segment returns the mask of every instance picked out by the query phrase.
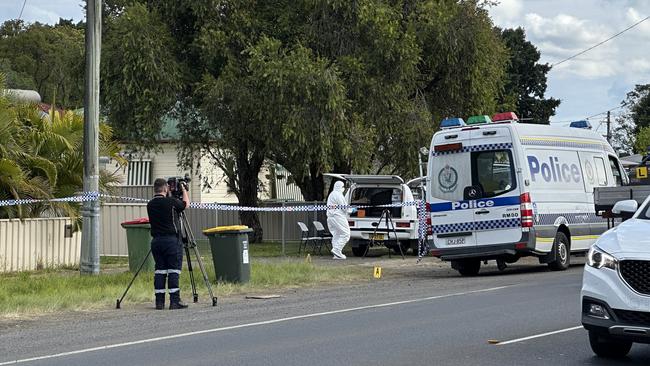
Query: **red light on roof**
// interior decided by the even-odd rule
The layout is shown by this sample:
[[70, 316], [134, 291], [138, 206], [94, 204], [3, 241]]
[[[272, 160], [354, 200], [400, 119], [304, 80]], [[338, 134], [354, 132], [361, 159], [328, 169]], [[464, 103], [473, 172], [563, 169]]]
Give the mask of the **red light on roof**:
[[517, 116], [514, 112], [505, 112], [501, 113], [498, 113], [492, 116], [492, 122], [505, 121], [517, 121], [519, 120]]

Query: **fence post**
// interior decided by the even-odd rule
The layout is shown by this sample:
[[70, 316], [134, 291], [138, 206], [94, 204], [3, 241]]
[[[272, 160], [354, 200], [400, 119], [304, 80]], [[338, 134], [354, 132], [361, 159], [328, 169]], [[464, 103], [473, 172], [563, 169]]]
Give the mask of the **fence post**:
[[286, 220], [286, 211], [285, 213], [286, 200], [282, 200], [282, 213], [281, 211], [282, 218], [282, 256], [286, 256], [285, 247], [285, 230], [286, 224], [285, 226]]

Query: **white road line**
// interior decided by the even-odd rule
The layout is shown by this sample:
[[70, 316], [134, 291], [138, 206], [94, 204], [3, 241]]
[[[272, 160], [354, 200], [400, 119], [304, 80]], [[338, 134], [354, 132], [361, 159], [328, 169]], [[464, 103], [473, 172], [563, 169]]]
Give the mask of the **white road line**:
[[582, 324], [581, 326], [577, 326], [563, 329], [544, 333], [530, 336], [511, 340], [497, 343], [496, 345], [504, 345], [521, 342], [529, 340], [548, 336], [557, 334], [571, 331], [580, 329], [584, 329], [583, 328]]
[[239, 329], [285, 322], [293, 320], [312, 318], [324, 316], [351, 312], [370, 309], [374, 309], [441, 299], [479, 293], [490, 292], [512, 287], [514, 285], [510, 285], [470, 291], [401, 301], [372, 305], [322, 312], [282, 318], [270, 320], [203, 330], [141, 340], [96, 347], [48, 355], [5, 362], [0, 363], [0, 366], [37, 361], [74, 355], [135, 345], [157, 342], [167, 340], [204, 334], [221, 332], [229, 330]]

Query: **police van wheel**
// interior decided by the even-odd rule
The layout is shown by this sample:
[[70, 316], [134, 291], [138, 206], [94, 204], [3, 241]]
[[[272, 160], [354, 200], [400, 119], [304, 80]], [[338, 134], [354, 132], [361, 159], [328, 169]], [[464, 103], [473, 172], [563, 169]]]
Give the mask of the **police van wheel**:
[[364, 256], [364, 255], [368, 249], [368, 244], [358, 244], [358, 246], [353, 246], [352, 249], [353, 254], [357, 257], [360, 257]]
[[456, 261], [452, 261], [452, 268], [456, 269], [462, 276], [474, 276], [478, 275], [480, 268], [481, 264], [480, 260], [460, 260]]
[[557, 232], [554, 242], [553, 247], [554, 254], [555, 260], [549, 263], [550, 270], [559, 271], [568, 269], [570, 264], [570, 253], [569, 240], [563, 232]]

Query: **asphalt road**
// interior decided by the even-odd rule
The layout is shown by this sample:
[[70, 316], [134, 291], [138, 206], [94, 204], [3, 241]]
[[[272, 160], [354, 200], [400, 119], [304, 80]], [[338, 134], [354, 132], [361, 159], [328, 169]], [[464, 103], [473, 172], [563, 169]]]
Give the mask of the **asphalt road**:
[[[589, 347], [586, 332], [579, 325], [579, 293], [583, 266], [577, 265], [564, 272], [549, 272], [545, 267], [530, 263], [509, 268], [504, 274], [488, 267], [478, 278], [461, 278], [445, 267], [415, 266], [405, 272], [386, 270], [386, 278], [355, 286], [298, 290], [283, 293], [282, 299], [262, 300], [229, 299], [213, 309], [203, 302], [186, 311], [156, 311], [143, 307], [118, 311], [108, 310], [95, 314], [76, 314], [55, 319], [0, 323], [0, 363], [39, 357], [45, 358], [24, 362], [31, 365], [294, 365], [563, 365], [591, 364], [596, 365], [650, 365], [650, 346], [636, 344], [627, 359], [617, 362], [595, 358]], [[519, 339], [556, 331], [561, 332], [525, 340]], [[513, 343], [499, 345], [489, 344], [490, 340]]]

